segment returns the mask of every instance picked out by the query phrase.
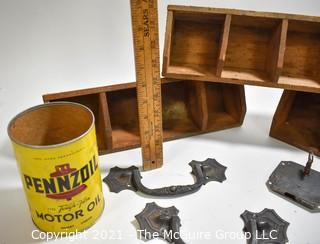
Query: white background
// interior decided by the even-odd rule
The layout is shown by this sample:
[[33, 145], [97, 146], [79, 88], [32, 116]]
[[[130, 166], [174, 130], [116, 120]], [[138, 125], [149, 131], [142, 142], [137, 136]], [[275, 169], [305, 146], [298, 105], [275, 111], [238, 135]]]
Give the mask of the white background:
[[[12, 150], [6, 131], [6, 126], [12, 117], [26, 108], [42, 103], [41, 94], [134, 81], [135, 77], [129, 4], [129, 0], [0, 0], [0, 173], [0, 243], [40, 243], [31, 238], [31, 233], [35, 228], [31, 220]], [[165, 207], [175, 205], [180, 211], [183, 232], [211, 232], [212, 240], [188, 240], [187, 243], [241, 243], [245, 244], [245, 240], [219, 240], [214, 238], [217, 230], [231, 231], [241, 233], [243, 223], [239, 216], [245, 209], [258, 212], [267, 207], [275, 209], [281, 217], [291, 223], [288, 230], [289, 240], [295, 244], [319, 244], [319, 214], [312, 214], [274, 195], [267, 190], [265, 183], [271, 173], [281, 160], [292, 160], [302, 163], [306, 162], [307, 153], [268, 137], [271, 121], [282, 91], [275, 89], [246, 87], [248, 112], [242, 127], [164, 143], [164, 168], [143, 174], [143, 182], [150, 187], [157, 187], [174, 184], [185, 184], [193, 182], [188, 164], [192, 159], [203, 160], [211, 156], [228, 167], [227, 174], [228, 180], [222, 184], [214, 182], [208, 184], [195, 194], [176, 199], [168, 200], [155, 199], [159, 205]], [[89, 230], [93, 239], [94, 232], [112, 231], [121, 231], [124, 239], [120, 241], [95, 240], [96, 243], [144, 243], [136, 238], [136, 224], [133, 217], [144, 208], [146, 203], [154, 200], [126, 190], [118, 194], [110, 193], [108, 187], [104, 185], [106, 208], [98, 222]], [[261, 1], [255, 0], [195, 1], [169, 1], [159, 0], [159, 15], [161, 55], [163, 50], [166, 10], [167, 4], [195, 5], [302, 14], [320, 16], [320, 0], [275, 0]], [[141, 165], [141, 157], [139, 149], [101, 156], [102, 177], [106, 176], [109, 169], [114, 166]], [[148, 243], [166, 243], [161, 240], [155, 240]], [[319, 159], [315, 165], [315, 169], [320, 169]], [[57, 243], [64, 243], [69, 240], [61, 239]], [[79, 244], [87, 242], [78, 240]]]

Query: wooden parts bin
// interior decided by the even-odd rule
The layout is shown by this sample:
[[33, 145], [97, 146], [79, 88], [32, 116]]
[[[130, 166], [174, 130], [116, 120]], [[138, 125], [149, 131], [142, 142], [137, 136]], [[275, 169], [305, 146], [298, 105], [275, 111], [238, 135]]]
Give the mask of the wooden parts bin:
[[320, 156], [320, 94], [292, 91], [284, 91], [278, 107], [274, 117], [270, 133], [271, 136], [285, 142], [293, 145], [307, 151], [312, 150], [316, 155]]
[[276, 13], [267, 13], [237, 10], [181, 6], [168, 6], [168, 13], [164, 52], [163, 77], [171, 78], [254, 85], [320, 93], [320, 18]]
[[[242, 125], [246, 110], [245, 95], [243, 86], [230, 84], [223, 84], [199, 81], [171, 80], [162, 80], [162, 102], [163, 124], [163, 136], [166, 141], [213, 131], [225, 129]], [[100, 154], [113, 152], [123, 150], [140, 146], [140, 138], [138, 114], [136, 90], [136, 83], [122, 84], [67, 92], [43, 95], [44, 102], [63, 101], [71, 101], [80, 103], [89, 107], [95, 115], [98, 144]]]
[[283, 95], [274, 118], [270, 134], [271, 136], [308, 151], [313, 150], [319, 156], [320, 144], [320, 85], [320, 18], [315, 17], [275, 13], [268, 13], [238, 10], [180, 6], [168, 6], [167, 25], [164, 50], [163, 75], [167, 78], [198, 80], [213, 82], [253, 85], [286, 89]]

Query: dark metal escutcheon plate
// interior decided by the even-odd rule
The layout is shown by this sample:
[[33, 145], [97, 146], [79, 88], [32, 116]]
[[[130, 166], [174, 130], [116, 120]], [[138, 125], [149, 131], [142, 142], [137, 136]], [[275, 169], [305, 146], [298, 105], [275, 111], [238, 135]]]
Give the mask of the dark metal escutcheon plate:
[[[202, 173], [203, 179], [203, 184], [205, 184], [211, 181], [216, 181], [221, 183], [226, 180], [225, 172], [227, 168], [215, 160], [216, 159], [209, 158], [204, 161], [199, 161], [193, 160], [188, 164], [192, 167], [192, 171], [191, 173], [196, 177], [198, 181], [202, 178], [200, 174]], [[199, 172], [199, 168], [201, 169], [201, 173]]]
[[116, 166], [116, 167], [111, 168], [109, 173], [108, 176], [103, 179], [103, 180], [109, 187], [111, 192], [119, 193], [123, 190], [128, 190], [137, 191], [137, 189], [132, 185], [133, 179], [133, 171], [139, 171], [138, 167], [132, 166], [128, 168], [120, 168]]
[[166, 240], [171, 243], [174, 242], [177, 244], [185, 244], [185, 242], [181, 239], [180, 234], [180, 219], [178, 216], [179, 210], [173, 206], [168, 208], [159, 207], [156, 203], [152, 202], [153, 203], [147, 203], [145, 208], [142, 212], [135, 216], [135, 217], [139, 224], [141, 233], [144, 237], [148, 240], [159, 237]]
[[259, 213], [254, 213], [246, 210], [241, 216], [243, 220], [245, 225], [243, 230], [245, 233], [249, 233], [251, 238], [247, 239], [247, 244], [284, 244], [288, 242], [287, 234], [287, 230], [289, 225], [289, 223], [285, 221], [272, 209], [265, 209]]

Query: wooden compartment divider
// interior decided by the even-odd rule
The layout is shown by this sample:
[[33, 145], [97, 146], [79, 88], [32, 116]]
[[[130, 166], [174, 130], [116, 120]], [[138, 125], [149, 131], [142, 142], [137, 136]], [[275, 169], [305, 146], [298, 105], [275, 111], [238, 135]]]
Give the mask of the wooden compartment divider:
[[164, 44], [166, 48], [164, 49], [163, 58], [162, 73], [166, 73], [168, 72], [167, 69], [171, 60], [170, 61], [170, 57], [171, 53], [170, 54], [172, 39], [172, 33], [174, 26], [173, 12], [172, 11], [168, 11], [167, 16], [166, 27], [165, 44]]
[[[223, 84], [199, 81], [181, 80], [162, 80], [162, 95], [163, 135], [165, 141], [198, 134], [240, 126], [242, 124], [246, 111], [245, 95], [243, 86], [230, 84]], [[123, 150], [140, 146], [140, 136], [138, 114], [136, 91], [135, 83], [128, 83], [117, 85], [109, 86], [45, 95], [43, 97], [44, 102], [65, 101], [71, 101], [80, 103], [89, 107], [95, 115], [98, 144], [100, 154], [108, 153]]]
[[208, 112], [207, 97], [205, 83], [203, 82], [194, 82], [194, 83], [190, 85], [194, 87], [192, 88], [191, 86], [191, 91], [189, 95], [191, 112], [191, 116], [193, 117], [195, 122], [200, 129], [202, 130], [206, 130], [208, 125]]
[[267, 64], [267, 68], [270, 74], [270, 78], [272, 82], [278, 82], [280, 76], [282, 72], [284, 61], [284, 57], [286, 46], [286, 42], [288, 26], [288, 21], [287, 19], [283, 19], [279, 25], [277, 26], [277, 30], [275, 31], [270, 44], [270, 50], [269, 55], [272, 56], [267, 59], [270, 60]]
[[108, 101], [106, 97], [106, 93], [99, 93], [99, 109], [98, 116], [99, 120], [97, 121], [99, 134], [103, 134], [102, 139], [99, 143], [103, 145], [103, 148], [111, 148], [113, 147], [112, 130], [110, 119], [108, 104]]
[[225, 64], [226, 58], [227, 46], [229, 37], [231, 22], [232, 16], [229, 14], [228, 13], [225, 17], [225, 19], [222, 31], [219, 47], [219, 59], [218, 59], [216, 75], [217, 77], [221, 77], [223, 69]]

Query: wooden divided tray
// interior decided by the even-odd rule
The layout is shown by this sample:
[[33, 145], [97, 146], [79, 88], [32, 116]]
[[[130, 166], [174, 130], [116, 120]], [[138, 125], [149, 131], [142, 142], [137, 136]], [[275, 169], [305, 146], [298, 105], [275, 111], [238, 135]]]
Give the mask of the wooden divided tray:
[[[199, 81], [173, 80], [162, 80], [162, 94], [163, 134], [164, 140], [170, 140], [238, 126], [242, 124], [246, 111], [245, 94], [244, 87], [240, 85], [215, 83]], [[71, 101], [80, 103], [89, 107], [95, 115], [98, 146], [101, 154], [123, 150], [140, 146], [140, 138], [138, 114], [136, 88], [136, 83], [123, 84], [73, 91], [43, 95], [44, 102], [63, 101]]]
[[163, 75], [167, 78], [174, 78], [188, 80], [199, 80], [213, 82], [253, 85], [286, 89], [281, 100], [274, 118], [270, 135], [281, 140], [307, 151], [313, 150], [318, 156], [320, 149], [320, 101], [320, 42], [320, 18], [316, 17], [275, 13], [268, 13], [238, 10], [209, 8], [185, 6], [168, 6], [168, 11], [164, 50]]
[[320, 94], [292, 91], [284, 91], [278, 107], [274, 117], [270, 133], [271, 136], [307, 151], [313, 151], [316, 155], [320, 156]]
[[168, 11], [164, 53], [163, 76], [167, 78], [174, 78], [240, 84], [246, 84], [270, 87], [285, 88], [283, 89], [320, 93], [320, 18], [305, 16], [274, 13], [267, 13], [237, 10], [182, 6], [169, 6]]

